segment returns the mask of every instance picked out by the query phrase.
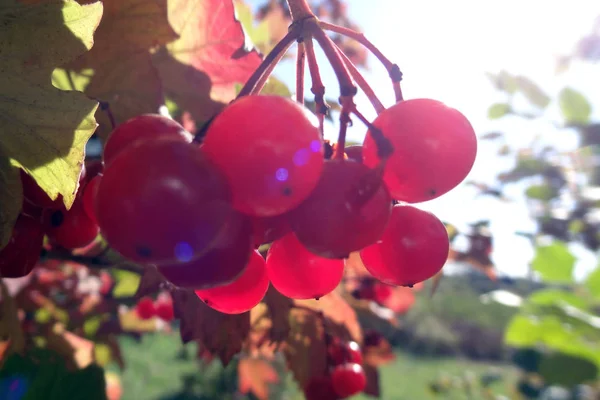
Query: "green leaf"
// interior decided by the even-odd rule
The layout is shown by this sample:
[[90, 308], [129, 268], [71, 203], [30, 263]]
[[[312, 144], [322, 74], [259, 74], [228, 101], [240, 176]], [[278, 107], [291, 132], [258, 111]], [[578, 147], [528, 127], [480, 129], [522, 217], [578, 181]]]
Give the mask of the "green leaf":
[[576, 259], [570, 252], [565, 243], [556, 241], [550, 245], [537, 247], [535, 256], [532, 262], [532, 266], [535, 271], [539, 272], [541, 276], [544, 280], [549, 282], [572, 283], [573, 279], [573, 271]]
[[590, 104], [583, 94], [571, 88], [566, 87], [559, 93], [559, 105], [563, 115], [567, 123], [576, 124], [587, 124], [590, 120], [592, 109]]
[[57, 388], [53, 393], [51, 400], [62, 400], [66, 399], [73, 400], [107, 400], [106, 391], [106, 385], [104, 371], [102, 368], [96, 365], [91, 365], [83, 369], [75, 371], [65, 375], [57, 384]]
[[522, 315], [516, 315], [510, 322], [505, 332], [504, 340], [507, 345], [517, 347], [533, 347], [537, 345], [541, 339], [541, 334], [540, 323], [536, 319]]
[[529, 79], [519, 75], [516, 79], [516, 83], [520, 92], [534, 105], [540, 108], [545, 108], [549, 105], [551, 100], [549, 96], [535, 83]]
[[591, 361], [583, 358], [561, 353], [553, 353], [545, 356], [542, 360], [539, 367], [539, 372], [547, 385], [559, 385], [567, 387], [571, 387], [586, 382], [595, 380], [598, 374], [598, 367]]
[[584, 282], [585, 286], [596, 299], [600, 299], [600, 267], [596, 267], [596, 269], [590, 273]]
[[261, 92], [261, 94], [266, 95], [277, 95], [279, 96], [290, 97], [291, 93], [289, 89], [286, 84], [274, 77], [270, 77], [265, 86]]
[[511, 113], [511, 108], [509, 104], [503, 103], [497, 103], [492, 105], [491, 105], [489, 109], [488, 110], [488, 118], [493, 120], [494, 119], [498, 119], [503, 117]]
[[[2, 92], [0, 99], [0, 150], [13, 164], [26, 170], [53, 200], [62, 194], [64, 203], [68, 208], [73, 203], [78, 186], [78, 180], [84, 157], [84, 147], [97, 125], [93, 116], [98, 104], [81, 93], [61, 91], [51, 85], [51, 76], [54, 69], [90, 49], [93, 43], [93, 34], [101, 18], [103, 7], [101, 2], [83, 6], [72, 0], [43, 2], [31, 6], [13, 1], [4, 1], [0, 6], [0, 49], [11, 57], [0, 57], [0, 85]], [[7, 173], [4, 166], [2, 173]]]
[[7, 244], [11, 237], [14, 226], [21, 210], [23, 198], [20, 176], [18, 168], [11, 166], [9, 158], [4, 156], [0, 147], [0, 250]]
[[565, 303], [581, 309], [586, 309], [588, 306], [587, 302], [582, 298], [571, 292], [557, 289], [545, 289], [534, 292], [527, 300], [530, 303], [541, 306], [555, 305]]
[[558, 196], [558, 194], [555, 189], [550, 186], [545, 184], [539, 185], [533, 185], [528, 187], [525, 192], [526, 196], [532, 199], [544, 201], [548, 201]]
[[505, 92], [510, 94], [514, 94], [518, 89], [518, 85], [515, 77], [507, 72], [505, 71], [501, 71], [497, 74], [487, 73], [488, 77], [492, 83], [497, 89]]
[[112, 295], [117, 298], [126, 297], [134, 296], [136, 292], [140, 283], [141, 277], [140, 275], [134, 272], [123, 270], [116, 269], [112, 271], [116, 282]]

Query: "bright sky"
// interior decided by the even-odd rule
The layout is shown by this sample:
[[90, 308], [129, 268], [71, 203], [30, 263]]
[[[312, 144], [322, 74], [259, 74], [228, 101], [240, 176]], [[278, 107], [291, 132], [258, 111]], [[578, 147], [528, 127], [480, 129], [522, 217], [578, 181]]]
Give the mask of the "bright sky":
[[[460, 110], [468, 117], [479, 135], [494, 130], [510, 131], [509, 144], [525, 146], [537, 132], [551, 135], [557, 132], [548, 123], [525, 124], [519, 121], [489, 122], [486, 118], [488, 106], [502, 99], [485, 76], [485, 71], [496, 72], [503, 69], [530, 77], [544, 88], [551, 96], [567, 84], [585, 93], [593, 103], [600, 104], [600, 69], [576, 65], [567, 74], [555, 76], [556, 55], [568, 53], [578, 38], [591, 30], [594, 17], [600, 14], [600, 2], [593, 0], [550, 1], [530, 0], [479, 1], [475, 0], [430, 0], [412, 1], [390, 0], [348, 0], [350, 14], [360, 25], [371, 41], [377, 45], [387, 57], [399, 64], [404, 74], [403, 91], [405, 98], [431, 97], [440, 100]], [[441, 219], [461, 227], [481, 219], [491, 219], [495, 242], [494, 260], [500, 271], [512, 275], [526, 275], [528, 263], [533, 255], [532, 248], [526, 240], [514, 235], [514, 231], [532, 231], [535, 227], [523, 202], [522, 187], [509, 188], [505, 194], [518, 201], [507, 203], [484, 197], [474, 199], [475, 190], [461, 187], [437, 199], [417, 206], [435, 213]], [[480, 142], [478, 158], [468, 179], [492, 182], [498, 172], [510, 168], [512, 160], [497, 158], [498, 143]], [[385, 105], [393, 105], [393, 94], [387, 74], [374, 58], [370, 58], [370, 70], [365, 75]], [[594, 256], [574, 246], [573, 250], [581, 258], [577, 268], [580, 274], [597, 263]], [[330, 69], [322, 66], [323, 77], [331, 98], [337, 98], [337, 83]], [[276, 75], [293, 87], [294, 65], [286, 63], [276, 69]], [[350, 139], [361, 141], [366, 130], [358, 123], [350, 132]], [[575, 145], [574, 135], [561, 133], [560, 146], [567, 148]], [[375, 115], [364, 98], [358, 97], [357, 104], [371, 119]], [[336, 127], [330, 126], [326, 136], [333, 139], [337, 136]], [[558, 115], [551, 106], [549, 113], [558, 120]], [[600, 116], [600, 107], [596, 107], [595, 116]]]

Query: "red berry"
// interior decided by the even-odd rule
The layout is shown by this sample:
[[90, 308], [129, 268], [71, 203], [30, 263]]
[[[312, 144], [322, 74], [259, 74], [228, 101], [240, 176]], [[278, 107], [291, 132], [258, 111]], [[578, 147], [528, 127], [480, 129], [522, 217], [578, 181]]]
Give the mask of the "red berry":
[[243, 212], [255, 216], [273, 216], [285, 213], [295, 207], [307, 197], [316, 185], [323, 166], [323, 143], [319, 132], [317, 119], [305, 108], [290, 99], [279, 96], [244, 96], [228, 106], [213, 121], [208, 129], [202, 149], [211, 158], [225, 174], [232, 189], [234, 207]]
[[192, 259], [188, 262], [181, 262], [177, 264], [158, 266], [159, 271], [172, 283], [178, 286], [196, 289], [206, 289], [231, 283], [242, 274], [247, 264], [252, 251], [251, 233], [252, 227], [249, 217], [233, 211], [229, 219], [224, 222], [220, 235], [207, 249], [205, 254], [198, 258]]
[[353, 363], [362, 364], [362, 355], [360, 347], [356, 342], [352, 341], [348, 342], [337, 341], [329, 346], [328, 353], [331, 361], [334, 366], [347, 363]]
[[156, 315], [156, 311], [155, 306], [153, 300], [149, 297], [144, 297], [139, 300], [135, 310], [139, 318], [142, 319], [147, 320], [152, 318]]
[[301, 243], [314, 254], [329, 258], [347, 258], [351, 252], [359, 250], [375, 242], [383, 233], [391, 212], [392, 200], [387, 189], [375, 172], [362, 164], [349, 160], [329, 160], [324, 165], [323, 172], [317, 186], [310, 195], [298, 208], [291, 212], [292, 227]]
[[338, 398], [337, 394], [334, 390], [332, 382], [330, 377], [324, 376], [326, 377], [312, 377], [308, 382], [304, 389], [304, 393], [307, 400], [334, 400]]
[[309, 252], [298, 240], [294, 233], [290, 233], [273, 243], [269, 249], [266, 262], [268, 275], [274, 287], [281, 293], [289, 298], [302, 299], [319, 298], [333, 291], [341, 281], [344, 269], [344, 261], [324, 258]]
[[44, 235], [41, 223], [37, 220], [28, 216], [21, 214], [18, 218], [16, 223], [13, 229], [11, 238], [6, 246], [0, 250], [0, 278], [17, 278], [25, 276], [29, 274], [35, 266], [39, 259], [42, 248]]
[[378, 303], [382, 305], [384, 305], [387, 300], [392, 296], [393, 292], [394, 289], [390, 286], [385, 284], [379, 283], [375, 283], [374, 286], [374, 296], [373, 300]]
[[[397, 103], [380, 114], [373, 123], [393, 145], [394, 151], [386, 163], [384, 179], [393, 197], [398, 200], [414, 203], [434, 199], [454, 188], [467, 176], [474, 163], [477, 150], [477, 144], [475, 132], [466, 117], [455, 109], [449, 107], [438, 101], [429, 99], [412, 99]], [[375, 141], [369, 132], [366, 137], [363, 148], [364, 163], [372, 168], [379, 163]]]
[[63, 206], [62, 196], [59, 195], [57, 199], [51, 200], [50, 198], [36, 182], [34, 179], [23, 170], [21, 170], [21, 183], [22, 181], [24, 199], [30, 203], [41, 208], [58, 209]]
[[232, 314], [239, 314], [249, 311], [261, 301], [266, 293], [269, 286], [269, 280], [266, 271], [265, 261], [261, 254], [257, 251], [253, 251], [243, 273], [234, 281], [230, 284], [209, 289], [196, 291], [197, 296], [212, 308], [223, 313]]
[[360, 254], [367, 269], [374, 277], [383, 282], [391, 285], [410, 286], [430, 278], [440, 271], [446, 262], [449, 250], [449, 242], [446, 229], [442, 222], [432, 214], [408, 205], [397, 205], [393, 208], [391, 217], [383, 236], [379, 242], [362, 250]]
[[116, 127], [109, 137], [104, 149], [103, 157], [105, 165], [108, 166], [122, 150], [137, 142], [144, 141], [152, 141], [161, 138], [168, 138], [180, 141], [186, 143], [190, 143], [193, 139], [192, 135], [188, 132], [177, 122], [167, 117], [156, 114], [144, 114], [136, 117], [132, 118]]
[[272, 217], [256, 217], [252, 218], [253, 228], [253, 242], [255, 246], [259, 246], [263, 244], [270, 243], [284, 236], [291, 231], [291, 228], [289, 220], [289, 214], [287, 213]]
[[71, 208], [67, 210], [63, 207], [57, 210], [48, 210], [44, 213], [43, 220], [48, 237], [55, 243], [67, 249], [81, 248], [91, 243], [97, 237], [99, 230], [98, 225], [90, 219], [84, 209], [82, 197], [77, 197]]
[[95, 211], [103, 236], [113, 248], [129, 259], [144, 263], [173, 263], [179, 261], [185, 262], [203, 256], [216, 239], [233, 212], [230, 201], [230, 191], [222, 175], [202, 154], [196, 147], [182, 141], [164, 139], [132, 144], [108, 165], [97, 189]]
[[96, 224], [98, 223], [95, 213], [95, 200], [97, 193], [97, 191], [102, 175], [100, 174], [93, 177], [85, 187], [82, 200], [84, 209], [88, 217]]
[[[404, 314], [412, 307], [415, 302], [415, 296], [413, 288], [401, 287], [397, 287], [392, 289], [390, 295], [384, 300], [380, 302], [382, 305], [398, 314]], [[383, 283], [379, 285], [389, 288], [389, 286], [385, 286]]]
[[167, 300], [163, 300], [155, 303], [155, 312], [156, 316], [165, 321], [168, 322], [172, 321], [174, 318], [174, 312], [173, 303], [171, 299]]
[[361, 365], [356, 363], [348, 363], [336, 366], [332, 372], [331, 377], [334, 390], [342, 399], [359, 393], [365, 389], [367, 382], [366, 375]]

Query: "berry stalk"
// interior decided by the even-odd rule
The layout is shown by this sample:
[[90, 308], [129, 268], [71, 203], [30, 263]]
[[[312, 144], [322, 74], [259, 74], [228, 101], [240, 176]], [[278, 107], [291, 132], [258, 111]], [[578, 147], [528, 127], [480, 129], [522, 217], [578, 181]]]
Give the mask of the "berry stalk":
[[366, 48], [381, 62], [388, 72], [392, 82], [397, 102], [404, 100], [403, 99], [400, 83], [402, 79], [402, 74], [397, 64], [392, 63], [373, 43], [368, 40], [364, 34], [355, 31], [351, 29], [328, 23], [319, 20], [319, 25], [322, 29], [340, 34], [350, 38], [360, 43]]
[[304, 88], [305, 66], [306, 60], [305, 47], [303, 42], [299, 42], [298, 45], [297, 55], [296, 70], [296, 101], [301, 104], [304, 104]]
[[336, 49], [337, 49], [345, 64], [353, 78], [357, 83], [358, 85], [368, 98], [375, 110], [378, 115], [385, 110], [385, 108], [377, 96], [372, 88], [365, 79], [357, 68], [342, 50], [336, 45]]
[[296, 25], [291, 27], [285, 37], [279, 42], [275, 46], [264, 59], [257, 69], [255, 70], [237, 96], [239, 98], [253, 93], [257, 85], [266, 73], [270, 74], [278, 61], [296, 39], [300, 36], [301, 26]]
[[314, 46], [312, 41], [312, 37], [307, 37], [304, 41], [304, 45], [312, 84], [311, 91], [315, 97], [315, 112], [319, 120], [319, 128], [322, 137], [323, 135], [323, 131], [324, 119], [328, 112], [329, 108], [324, 99], [325, 87], [321, 78], [319, 68], [314, 50]]
[[314, 13], [311, 11], [310, 7], [307, 2], [307, 0], [287, 0], [288, 5], [293, 22], [296, 21], [308, 18], [314, 17]]

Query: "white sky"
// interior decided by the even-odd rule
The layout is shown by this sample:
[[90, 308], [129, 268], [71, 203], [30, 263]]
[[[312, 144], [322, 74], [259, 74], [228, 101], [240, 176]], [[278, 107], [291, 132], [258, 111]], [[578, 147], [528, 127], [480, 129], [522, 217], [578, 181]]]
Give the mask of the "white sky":
[[[583, 92], [596, 105], [600, 104], [600, 69], [576, 65], [567, 73], [560, 76], [555, 75], [555, 56], [569, 52], [576, 40], [591, 29], [594, 17], [600, 14], [600, 0], [547, 1], [531, 0], [478, 1], [474, 0], [412, 0], [348, 0], [350, 14], [360, 25], [371, 41], [379, 47], [387, 57], [399, 64], [404, 74], [403, 91], [405, 98], [429, 97], [440, 100], [460, 110], [470, 119], [479, 135], [496, 129], [509, 132], [509, 145], [526, 146], [536, 133], [560, 136], [549, 124], [512, 121], [489, 122], [486, 118], [488, 106], [502, 99], [485, 77], [485, 71], [496, 72], [502, 69], [531, 78], [543, 87], [551, 96], [567, 84]], [[466, 187], [460, 187], [438, 199], [418, 205], [437, 214], [442, 219], [463, 228], [466, 223], [491, 218], [495, 242], [493, 259], [500, 271], [511, 275], [525, 275], [528, 263], [534, 253], [526, 240], [514, 235], [517, 230], [532, 231], [535, 227], [522, 200], [523, 187], [510, 187], [506, 194], [519, 201], [505, 204], [490, 198], [474, 199], [475, 191]], [[510, 168], [512, 160], [496, 157], [498, 143], [481, 141], [477, 161], [468, 179], [492, 182], [498, 172]], [[371, 57], [370, 70], [365, 75], [385, 105], [393, 105], [393, 94], [386, 71]], [[330, 98], [337, 98], [337, 83], [329, 67], [323, 66], [322, 74]], [[581, 258], [577, 269], [581, 273], [597, 263], [596, 258], [575, 246], [574, 250]], [[285, 63], [275, 70], [278, 77], [294, 87], [294, 65]], [[574, 136], [562, 132], [557, 143], [564, 148], [575, 146]], [[358, 122], [349, 134], [350, 139], [361, 141], [366, 130]], [[360, 95], [356, 102], [367, 116], [374, 117], [369, 104]], [[330, 126], [326, 136], [333, 139], [337, 136], [336, 127]], [[552, 106], [549, 111], [551, 118], [559, 119]], [[600, 116], [600, 105], [593, 111], [596, 117]]]

